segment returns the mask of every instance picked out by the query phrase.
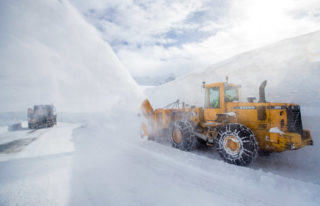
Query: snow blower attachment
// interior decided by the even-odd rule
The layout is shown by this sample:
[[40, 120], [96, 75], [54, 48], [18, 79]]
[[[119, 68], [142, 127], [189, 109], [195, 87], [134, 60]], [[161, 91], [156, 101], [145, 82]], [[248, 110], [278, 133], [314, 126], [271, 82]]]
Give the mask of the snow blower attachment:
[[53, 127], [57, 122], [57, 116], [55, 107], [52, 105], [34, 105], [34, 107], [33, 109], [29, 108], [28, 111], [28, 127], [31, 129], [36, 129], [49, 127]]
[[259, 87], [259, 101], [239, 102], [239, 85], [232, 84], [225, 82], [210, 84], [204, 84], [205, 94], [205, 104], [203, 108], [201, 107], [190, 106], [178, 100], [164, 108], [154, 110], [148, 100], [145, 100], [142, 105], [142, 111], [144, 118], [141, 128], [141, 136], [150, 139], [160, 138], [161, 139], [169, 138], [173, 147], [187, 151], [193, 150], [199, 145], [215, 146], [223, 159], [228, 163], [245, 166], [249, 165], [255, 158], [259, 154], [267, 154], [273, 152], [282, 152], [288, 150], [293, 150], [301, 148], [307, 145], [314, 145], [309, 130], [303, 130], [299, 105], [287, 103], [274, 103], [266, 102], [265, 95], [266, 80]]

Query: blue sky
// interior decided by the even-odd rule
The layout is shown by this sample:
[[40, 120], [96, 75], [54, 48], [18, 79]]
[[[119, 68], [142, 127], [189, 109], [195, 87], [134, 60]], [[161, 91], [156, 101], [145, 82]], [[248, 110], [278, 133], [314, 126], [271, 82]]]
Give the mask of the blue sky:
[[277, 41], [315, 31], [320, 29], [320, 0], [314, 0], [240, 0], [153, 0], [71, 0], [87, 20], [100, 31], [101, 37], [111, 45], [119, 58], [133, 76], [153, 76], [171, 73], [179, 75], [205, 68], [217, 62], [243, 52], [264, 46]]

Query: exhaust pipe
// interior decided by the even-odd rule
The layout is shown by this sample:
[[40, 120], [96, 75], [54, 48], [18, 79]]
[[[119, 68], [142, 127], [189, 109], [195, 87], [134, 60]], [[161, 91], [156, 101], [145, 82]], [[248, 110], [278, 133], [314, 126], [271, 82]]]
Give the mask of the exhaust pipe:
[[267, 84], [267, 80], [266, 80], [262, 82], [259, 88], [259, 101], [257, 102], [264, 103], [266, 102], [265, 93], [265, 88]]

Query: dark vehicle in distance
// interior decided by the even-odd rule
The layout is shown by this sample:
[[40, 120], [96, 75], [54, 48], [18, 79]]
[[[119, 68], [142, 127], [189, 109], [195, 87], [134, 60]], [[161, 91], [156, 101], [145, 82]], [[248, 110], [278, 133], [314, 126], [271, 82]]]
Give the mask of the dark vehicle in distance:
[[57, 123], [57, 119], [56, 108], [52, 105], [34, 105], [33, 109], [31, 108], [28, 109], [28, 127], [31, 129], [36, 129], [43, 128], [52, 127]]

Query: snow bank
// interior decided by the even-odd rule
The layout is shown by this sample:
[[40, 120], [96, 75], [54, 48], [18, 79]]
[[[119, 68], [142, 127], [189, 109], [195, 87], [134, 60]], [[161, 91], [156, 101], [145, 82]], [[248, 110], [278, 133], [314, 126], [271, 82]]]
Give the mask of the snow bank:
[[56, 105], [58, 111], [75, 112], [96, 112], [107, 111], [115, 107], [120, 108], [126, 108], [139, 105], [141, 94], [139, 88], [118, 59], [108, 44], [102, 40], [94, 27], [88, 24], [67, 0], [47, 0], [39, 1], [23, 0], [13, 1], [5, 0], [0, 2], [0, 85], [1, 89], [0, 98], [0, 112], [11, 111], [26, 111], [27, 107], [37, 104], [47, 104], [52, 103]]
[[320, 50], [318, 46], [320, 43], [320, 32], [315, 32], [309, 34], [282, 41], [263, 48], [244, 53], [214, 65], [204, 70], [197, 73], [193, 73], [177, 79], [164, 85], [146, 90], [146, 94], [150, 97], [151, 102], [153, 106], [162, 106], [179, 99], [187, 103], [202, 106], [204, 98], [204, 92], [201, 87], [203, 81], [208, 83], [225, 81], [225, 77], [228, 76], [230, 82], [242, 85], [241, 92], [242, 100], [245, 101], [248, 96], [254, 96], [258, 97], [258, 90], [259, 86], [263, 80], [267, 80], [266, 97], [268, 101], [288, 102], [292, 102], [300, 104], [305, 108], [310, 107], [319, 107], [320, 103], [320, 83], [319, 79], [320, 75]]

